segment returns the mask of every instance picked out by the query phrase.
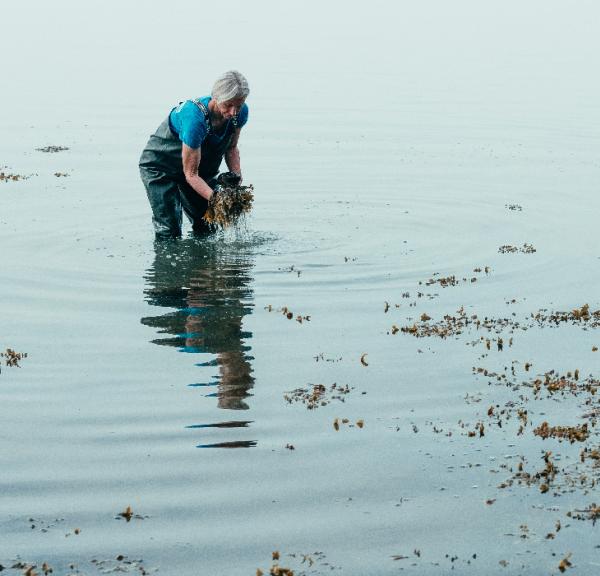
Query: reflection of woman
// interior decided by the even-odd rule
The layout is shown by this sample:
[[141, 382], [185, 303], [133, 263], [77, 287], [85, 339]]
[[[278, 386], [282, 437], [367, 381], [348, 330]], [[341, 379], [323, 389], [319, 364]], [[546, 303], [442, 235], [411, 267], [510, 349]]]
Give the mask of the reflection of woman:
[[157, 344], [177, 347], [186, 352], [204, 352], [216, 355], [216, 361], [219, 367], [218, 394], [219, 407], [233, 409], [248, 409], [247, 404], [243, 401], [254, 382], [248, 349], [243, 340], [250, 338], [252, 334], [242, 331], [242, 320], [245, 315], [251, 313], [252, 292], [249, 288], [251, 261], [236, 251], [228, 252], [224, 245], [205, 241], [200, 243], [192, 238], [178, 243], [157, 244], [154, 264], [148, 271], [146, 277], [147, 287], [145, 291], [147, 301], [152, 305], [177, 309], [177, 311], [153, 317], [142, 318], [141, 323], [173, 336], [152, 341]]
[[216, 178], [223, 158], [235, 182], [241, 182], [241, 170], [238, 143], [240, 132], [248, 117], [248, 108], [245, 101], [249, 93], [248, 83], [243, 75], [236, 71], [228, 71], [215, 81], [211, 95], [183, 102], [173, 109], [149, 140], [140, 158], [140, 172], [153, 213], [153, 222], [157, 238], [181, 237], [182, 217], [182, 208], [196, 232], [206, 231], [206, 225], [202, 219], [209, 201], [215, 192]]

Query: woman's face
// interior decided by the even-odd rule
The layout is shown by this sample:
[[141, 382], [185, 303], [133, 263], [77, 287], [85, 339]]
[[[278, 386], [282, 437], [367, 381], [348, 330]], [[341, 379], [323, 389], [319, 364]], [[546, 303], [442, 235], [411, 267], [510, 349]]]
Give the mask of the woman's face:
[[230, 119], [238, 114], [245, 100], [244, 98], [237, 98], [222, 102], [216, 102], [217, 109], [221, 115], [226, 119]]

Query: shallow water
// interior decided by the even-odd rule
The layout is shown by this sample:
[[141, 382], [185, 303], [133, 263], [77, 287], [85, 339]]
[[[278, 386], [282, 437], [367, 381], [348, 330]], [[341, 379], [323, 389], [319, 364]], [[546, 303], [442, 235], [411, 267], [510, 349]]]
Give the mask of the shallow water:
[[[0, 285], [0, 348], [28, 352], [20, 368], [2, 366], [0, 377], [0, 565], [49, 562], [56, 574], [93, 574], [144, 569], [161, 573], [246, 575], [269, 571], [273, 550], [298, 574], [443, 574], [557, 574], [559, 562], [571, 552], [573, 574], [595, 574], [600, 564], [597, 526], [565, 515], [597, 501], [594, 485], [562, 488], [566, 472], [545, 495], [536, 484], [499, 488], [523, 456], [528, 470], [542, 470], [547, 449], [560, 467], [574, 468], [583, 445], [536, 437], [532, 430], [545, 420], [556, 426], [582, 423], [581, 396], [530, 400], [530, 387], [514, 390], [472, 373], [473, 366], [499, 372], [514, 366], [518, 383], [553, 370], [599, 376], [598, 330], [575, 323], [529, 325], [532, 312], [599, 308], [599, 84], [589, 63], [600, 47], [592, 25], [600, 9], [585, 1], [575, 9], [558, 2], [504, 3], [372, 3], [370, 13], [336, 3], [282, 9], [272, 2], [230, 5], [228, 38], [201, 23], [207, 7], [189, 5], [176, 37], [158, 47], [153, 40], [165, 33], [166, 6], [151, 1], [143, 12], [115, 3], [90, 3], [86, 11], [64, 0], [42, 6], [32, 22], [24, 6], [6, 5], [2, 49], [17, 45], [26, 25], [31, 39], [6, 65], [2, 79], [0, 171], [33, 176], [17, 182], [0, 182], [2, 273]], [[136, 160], [147, 137], [177, 99], [200, 95], [220, 71], [238, 66], [251, 81], [251, 117], [241, 145], [246, 181], [256, 185], [256, 205], [244, 228], [211, 237], [155, 245]], [[417, 338], [392, 328], [411, 326], [425, 313], [435, 322], [463, 307], [470, 316], [515, 319], [528, 329], [503, 330], [504, 350], [484, 342], [499, 335], [470, 327], [448, 338]], [[336, 383], [350, 392], [313, 410], [284, 398], [293, 390]], [[486, 411], [513, 402], [528, 409], [529, 423], [520, 436], [516, 414], [499, 429]], [[536, 253], [499, 253], [499, 246], [533, 244]], [[454, 275], [457, 286], [427, 285], [428, 280]], [[35, 150], [48, 144], [70, 147], [53, 155]], [[136, 515], [128, 522], [117, 516], [129, 505]], [[482, 420], [486, 435], [467, 435]], [[216, 63], [206, 47], [221, 45]], [[586, 447], [598, 447], [593, 427]]]

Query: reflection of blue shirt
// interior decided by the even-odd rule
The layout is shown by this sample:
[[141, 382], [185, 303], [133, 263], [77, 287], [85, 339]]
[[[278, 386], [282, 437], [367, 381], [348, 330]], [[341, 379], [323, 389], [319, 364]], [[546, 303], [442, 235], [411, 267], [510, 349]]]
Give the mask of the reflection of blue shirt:
[[[172, 110], [169, 116], [170, 125], [172, 129], [179, 137], [181, 141], [191, 148], [196, 149], [200, 147], [206, 138], [208, 131], [208, 127], [203, 113], [193, 101], [187, 100]], [[248, 118], [248, 106], [244, 103], [238, 115], [238, 128], [244, 126]], [[231, 120], [230, 119], [218, 133], [211, 133], [210, 139], [215, 139], [216, 142], [220, 141], [227, 132]], [[206, 96], [199, 99], [207, 108], [211, 97]]]

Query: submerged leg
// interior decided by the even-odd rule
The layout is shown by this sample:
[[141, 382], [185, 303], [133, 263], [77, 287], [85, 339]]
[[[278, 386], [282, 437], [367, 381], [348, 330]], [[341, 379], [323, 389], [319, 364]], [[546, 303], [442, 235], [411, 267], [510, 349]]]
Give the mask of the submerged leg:
[[153, 214], [153, 223], [157, 239], [180, 237], [182, 232], [182, 211], [179, 188], [176, 182], [171, 178], [162, 172], [152, 168], [140, 167], [140, 174], [146, 190], [148, 198]]
[[[191, 222], [194, 233], [202, 235], [212, 231], [208, 224], [202, 219], [208, 206], [208, 202], [200, 196], [186, 183], [180, 183], [179, 187], [181, 195], [181, 202], [184, 212]], [[208, 181], [208, 186], [214, 187], [214, 181]]]

